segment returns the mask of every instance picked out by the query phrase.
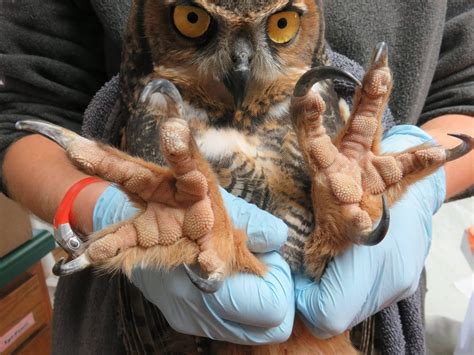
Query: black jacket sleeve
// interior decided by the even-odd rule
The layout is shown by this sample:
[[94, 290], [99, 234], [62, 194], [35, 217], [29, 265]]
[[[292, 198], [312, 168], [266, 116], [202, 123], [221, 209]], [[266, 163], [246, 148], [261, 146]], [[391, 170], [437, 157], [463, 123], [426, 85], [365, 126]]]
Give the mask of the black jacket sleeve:
[[106, 79], [103, 61], [103, 50], [102, 29], [88, 1], [60, 0], [24, 0], [22, 1], [4, 1], [0, 3], [0, 164], [2, 166], [5, 153], [10, 144], [26, 134], [15, 131], [14, 125], [17, 120], [28, 118], [40, 118], [63, 126], [76, 131], [80, 129], [83, 112], [93, 95], [100, 87]]
[[474, 115], [474, 3], [470, 0], [452, 1], [448, 2], [447, 14], [439, 57], [436, 69], [420, 119], [421, 124], [432, 118], [447, 114], [461, 114]]
[[327, 32], [326, 39], [333, 49], [360, 63], [367, 69], [371, 51], [377, 42], [384, 41], [389, 45], [389, 60], [394, 79], [394, 87], [390, 100], [390, 107], [397, 123], [421, 124], [434, 117], [445, 114], [474, 114], [474, 90], [473, 86], [474, 56], [474, 2], [470, 0], [406, 1], [392, 0], [363, 1], [330, 0], [324, 2]]

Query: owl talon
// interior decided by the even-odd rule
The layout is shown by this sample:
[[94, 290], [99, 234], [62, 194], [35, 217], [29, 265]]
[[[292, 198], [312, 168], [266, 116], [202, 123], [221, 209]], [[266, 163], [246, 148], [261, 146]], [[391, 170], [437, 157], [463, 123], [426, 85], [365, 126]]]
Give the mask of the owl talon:
[[379, 244], [385, 237], [388, 231], [390, 223], [390, 214], [387, 201], [384, 195], [382, 195], [382, 199], [383, 209], [382, 216], [376, 228], [367, 236], [359, 238], [360, 242], [359, 244], [367, 246], [373, 246]]
[[196, 274], [187, 264], [184, 264], [185, 270], [187, 275], [192, 283], [200, 290], [205, 293], [214, 293], [221, 288], [223, 284], [222, 275], [220, 274], [212, 275], [205, 279]]
[[341, 69], [334, 67], [328, 66], [324, 66], [311, 69], [304, 74], [298, 81], [295, 87], [293, 95], [295, 97], [302, 97], [308, 94], [311, 89], [317, 82], [329, 79], [337, 79], [351, 82], [352, 83], [357, 86], [362, 86], [361, 82], [354, 76], [350, 73]]
[[66, 263], [65, 262], [63, 257], [54, 265], [53, 270], [53, 274], [57, 276], [66, 276], [83, 270], [91, 266], [92, 266], [91, 262], [85, 253], [76, 258]]
[[[154, 102], [152, 98], [154, 94], [160, 94], [165, 96], [165, 101], [167, 105], [168, 110], [170, 109], [169, 104], [171, 104], [175, 110], [175, 114], [179, 117], [183, 117], [183, 100], [181, 95], [175, 85], [169, 81], [164, 79], [155, 79], [148, 83], [143, 90], [140, 96], [140, 102], [146, 106], [150, 106], [149, 105]], [[168, 98], [166, 101], [166, 97]]]
[[386, 43], [385, 42], [381, 42], [376, 45], [376, 46], [373, 53], [371, 61], [372, 65], [370, 66], [375, 66], [380, 67], [389, 65], [388, 64], [388, 47]]
[[474, 149], [474, 138], [468, 135], [464, 134], [448, 134], [448, 135], [459, 139], [463, 141], [461, 144], [451, 149], [446, 150], [446, 161], [449, 162], [457, 159], [467, 154], [472, 150]]
[[67, 150], [76, 139], [84, 139], [77, 134], [69, 130], [53, 124], [40, 120], [23, 120], [16, 122], [15, 127], [18, 131], [19, 130], [27, 131], [40, 134], [52, 140], [62, 147], [63, 149]]

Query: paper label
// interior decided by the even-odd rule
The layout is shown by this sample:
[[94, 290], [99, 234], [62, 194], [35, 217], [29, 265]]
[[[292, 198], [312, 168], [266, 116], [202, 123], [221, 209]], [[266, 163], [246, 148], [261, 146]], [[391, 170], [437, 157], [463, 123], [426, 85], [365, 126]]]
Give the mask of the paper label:
[[3, 335], [0, 338], [0, 353], [4, 352], [8, 347], [12, 344], [23, 334], [36, 323], [34, 319], [33, 314], [34, 313], [30, 313], [20, 321]]

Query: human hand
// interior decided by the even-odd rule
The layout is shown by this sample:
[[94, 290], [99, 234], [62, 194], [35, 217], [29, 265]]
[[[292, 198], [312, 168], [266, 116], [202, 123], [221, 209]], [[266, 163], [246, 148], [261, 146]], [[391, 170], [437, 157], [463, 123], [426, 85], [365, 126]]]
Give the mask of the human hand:
[[[355, 325], [389, 305], [407, 297], [416, 291], [431, 241], [432, 223], [432, 216], [443, 203], [445, 196], [445, 178], [443, 168], [434, 174], [414, 184], [401, 199], [390, 211], [391, 221], [389, 232], [380, 244], [371, 247], [355, 245], [329, 263], [328, 267], [319, 282], [315, 282], [301, 274], [295, 276], [295, 289], [297, 309], [314, 335], [325, 338], [340, 334]], [[430, 136], [414, 126], [397, 126], [389, 131], [382, 143], [384, 150], [392, 152], [404, 150], [408, 148], [431, 140]]]
[[[221, 189], [225, 206], [236, 228], [245, 230], [249, 237], [248, 246], [253, 252], [262, 253], [257, 257], [266, 264], [268, 269], [267, 274], [262, 278], [249, 274], [239, 274], [228, 277], [220, 290], [213, 294], [206, 294], [198, 290], [190, 281], [182, 266], [169, 271], [135, 268], [131, 279], [149, 301], [158, 306], [171, 326], [179, 332], [242, 344], [260, 344], [282, 342], [290, 336], [293, 325], [294, 313], [294, 297], [292, 277], [288, 266], [281, 256], [276, 252], [287, 239], [287, 227], [282, 221]], [[110, 186], [99, 199], [93, 214], [94, 230], [100, 230], [133, 216], [138, 210], [133, 207], [126, 195], [114, 186]]]

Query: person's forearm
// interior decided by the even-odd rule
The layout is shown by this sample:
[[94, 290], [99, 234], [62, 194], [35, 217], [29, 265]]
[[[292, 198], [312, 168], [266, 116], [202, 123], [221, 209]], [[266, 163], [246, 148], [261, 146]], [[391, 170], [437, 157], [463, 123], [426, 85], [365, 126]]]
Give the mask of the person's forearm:
[[[421, 128], [433, 137], [438, 143], [447, 148], [451, 148], [462, 143], [459, 139], [449, 136], [448, 133], [463, 133], [474, 137], [474, 117], [462, 115], [446, 115], [431, 120], [424, 124]], [[474, 151], [459, 159], [445, 165], [446, 177], [446, 200], [465, 190], [474, 184]]]
[[[3, 176], [10, 196], [27, 208], [33, 213], [47, 222], [52, 222], [57, 207], [67, 191], [74, 183], [87, 176], [70, 163], [63, 149], [56, 144], [39, 135], [30, 135], [19, 140], [12, 145], [7, 152], [3, 165]], [[76, 199], [71, 213], [74, 220], [74, 226], [80, 233], [89, 234], [92, 230], [92, 215], [95, 204], [98, 198], [109, 184], [104, 182], [90, 185], [83, 189]]]

